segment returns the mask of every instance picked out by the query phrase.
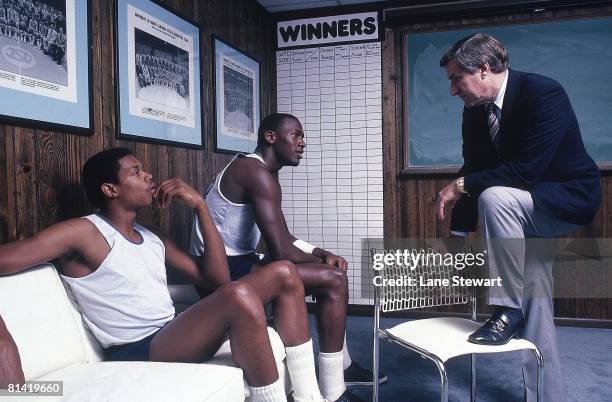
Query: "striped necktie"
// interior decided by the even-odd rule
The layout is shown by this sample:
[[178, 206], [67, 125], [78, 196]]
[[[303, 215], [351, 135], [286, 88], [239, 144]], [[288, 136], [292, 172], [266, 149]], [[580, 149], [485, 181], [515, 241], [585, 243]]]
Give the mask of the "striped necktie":
[[493, 145], [499, 156], [500, 150], [500, 136], [499, 134], [500, 124], [497, 112], [500, 109], [493, 103], [486, 104], [486, 110], [488, 115], [488, 119], [489, 133]]

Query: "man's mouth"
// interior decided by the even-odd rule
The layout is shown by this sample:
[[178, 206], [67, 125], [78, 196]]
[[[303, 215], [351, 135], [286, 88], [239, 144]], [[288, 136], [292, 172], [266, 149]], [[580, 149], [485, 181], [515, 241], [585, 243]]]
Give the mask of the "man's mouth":
[[299, 159], [303, 159], [303, 155], [304, 151], [297, 151], [297, 154]]

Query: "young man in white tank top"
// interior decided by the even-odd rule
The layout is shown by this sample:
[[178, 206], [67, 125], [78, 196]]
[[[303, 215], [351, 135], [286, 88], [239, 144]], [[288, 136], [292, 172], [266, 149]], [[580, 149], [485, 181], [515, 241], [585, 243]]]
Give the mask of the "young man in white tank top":
[[[282, 261], [232, 283], [219, 287], [225, 280], [228, 270], [223, 244], [212, 221], [205, 201], [197, 191], [178, 179], [167, 180], [156, 186], [151, 175], [143, 170], [141, 163], [126, 148], [115, 148], [97, 154], [88, 160], [83, 169], [83, 185], [92, 204], [101, 210], [98, 214], [70, 220], [53, 225], [30, 238], [0, 246], [0, 275], [15, 273], [41, 263], [60, 258], [64, 278], [73, 291], [89, 327], [105, 349], [108, 358], [114, 360], [143, 360], [177, 362], [202, 362], [213, 356], [229, 332], [233, 358], [244, 371], [254, 401], [286, 401], [283, 386], [280, 382], [268, 336], [263, 304], [272, 301], [275, 311], [275, 326], [286, 347], [288, 369], [292, 381], [295, 401], [323, 401], [315, 377], [312, 343], [309, 337], [303, 287], [293, 265]], [[193, 209], [198, 217], [201, 232], [207, 245], [206, 253], [196, 258], [183, 253], [169, 238], [159, 236], [135, 222], [137, 211], [154, 203], [165, 208], [175, 198]], [[166, 268], [177, 277], [206, 289], [218, 289], [176, 317], [167, 287]], [[6, 364], [0, 355], [0, 373]], [[15, 372], [14, 360], [9, 369]]]
[[[282, 191], [275, 174], [285, 166], [298, 166], [303, 156], [305, 145], [303, 129], [298, 119], [292, 115], [277, 113], [265, 117], [259, 126], [257, 148], [253, 154], [235, 158], [218, 176], [207, 192], [206, 197], [214, 222], [224, 242], [232, 280], [236, 280], [250, 272], [255, 272], [267, 262], [284, 259], [295, 263], [307, 293], [316, 296], [316, 315], [319, 331], [320, 352], [319, 359], [319, 383], [324, 396], [330, 400], [358, 400], [346, 388], [345, 384], [371, 385], [373, 373], [350, 359], [344, 340], [346, 313], [348, 297], [347, 263], [344, 258], [298, 239], [289, 232], [281, 207]], [[196, 222], [192, 228], [190, 253], [199, 255], [208, 244], [203, 240]], [[269, 255], [260, 261], [256, 256], [255, 251], [262, 233]], [[382, 373], [378, 382], [384, 382], [388, 379]]]

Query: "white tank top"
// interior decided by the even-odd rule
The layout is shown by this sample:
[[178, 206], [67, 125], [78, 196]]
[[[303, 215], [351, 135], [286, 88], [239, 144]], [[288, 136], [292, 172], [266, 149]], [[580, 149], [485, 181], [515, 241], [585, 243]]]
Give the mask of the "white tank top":
[[101, 216], [94, 214], [84, 217], [93, 223], [106, 240], [111, 249], [109, 253], [97, 269], [86, 277], [76, 278], [61, 275], [71, 289], [81, 310], [84, 320], [94, 335], [104, 348], [138, 341], [150, 335], [162, 327], [174, 317], [175, 311], [167, 286], [165, 263], [165, 248], [160, 238], [147, 229], [137, 224], [133, 227], [140, 235], [142, 240], [139, 244], [127, 239]]
[[[243, 255], [254, 252], [259, 242], [261, 235], [256, 223], [252, 204], [241, 204], [232, 202], [221, 193], [220, 185], [223, 175], [229, 166], [237, 157], [242, 156], [257, 159], [265, 164], [263, 159], [259, 154], [252, 153], [247, 155], [237, 154], [223, 170], [217, 175], [215, 180], [207, 191], [205, 199], [215, 225], [224, 243], [226, 254], [230, 256]], [[192, 227], [190, 245], [190, 252], [195, 255], [203, 255], [204, 247], [199, 221], [196, 214]]]

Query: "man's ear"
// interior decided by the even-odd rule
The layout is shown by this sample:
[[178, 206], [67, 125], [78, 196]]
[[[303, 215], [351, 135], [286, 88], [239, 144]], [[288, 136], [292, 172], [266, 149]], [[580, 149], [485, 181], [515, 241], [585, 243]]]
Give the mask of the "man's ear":
[[491, 72], [490, 67], [487, 63], [485, 63], [479, 68], [479, 72], [482, 79], [485, 79], [490, 72]]
[[266, 130], [264, 134], [264, 137], [267, 143], [268, 142], [269, 144], [273, 144], [275, 143], [277, 138], [276, 133], [275, 131], [271, 130]]
[[116, 185], [112, 183], [103, 183], [101, 186], [101, 190], [102, 192], [107, 198], [112, 199], [116, 198], [118, 195], [118, 190]]

